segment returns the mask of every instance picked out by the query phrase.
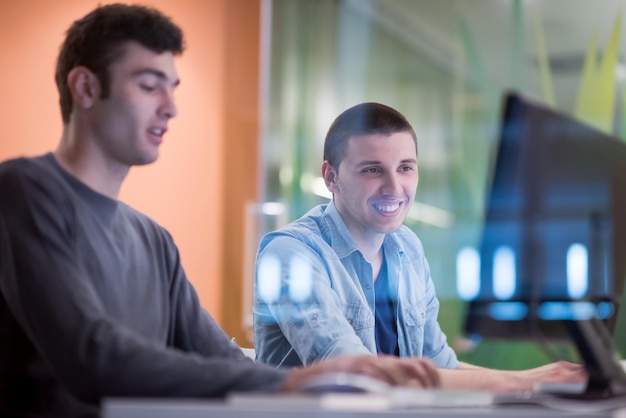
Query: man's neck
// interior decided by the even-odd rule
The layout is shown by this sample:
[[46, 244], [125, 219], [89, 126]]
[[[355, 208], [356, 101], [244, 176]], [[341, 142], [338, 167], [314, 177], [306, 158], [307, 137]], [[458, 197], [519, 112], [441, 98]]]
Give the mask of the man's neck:
[[374, 266], [380, 266], [382, 259], [382, 247], [386, 234], [374, 232], [363, 228], [356, 222], [350, 221], [351, 218], [343, 215], [341, 207], [335, 201], [334, 204], [348, 231], [360, 252], [362, 253], [366, 260]]
[[373, 263], [382, 259], [382, 242], [378, 245], [373, 246], [371, 245], [366, 245], [357, 242], [357, 246], [363, 254], [367, 260]]
[[102, 158], [100, 153], [90, 147], [88, 141], [81, 141], [65, 130], [62, 139], [54, 154], [57, 161], [63, 168], [82, 182], [95, 191], [112, 199], [117, 200], [122, 183], [129, 171], [129, 167], [111, 163]]
[[372, 268], [373, 280], [375, 281], [381, 268], [383, 257], [383, 245], [385, 234], [377, 234], [374, 236], [364, 237], [351, 232], [353, 238], [357, 246], [367, 261], [371, 264]]

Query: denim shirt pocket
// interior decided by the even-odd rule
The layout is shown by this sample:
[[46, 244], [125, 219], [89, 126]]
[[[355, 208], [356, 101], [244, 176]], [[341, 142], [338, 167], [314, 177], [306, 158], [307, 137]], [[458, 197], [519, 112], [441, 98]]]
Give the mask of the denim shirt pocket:
[[364, 307], [359, 304], [346, 304], [343, 309], [344, 311], [344, 316], [349, 324], [350, 324], [355, 331], [374, 327], [374, 317], [372, 313], [368, 307]]
[[405, 325], [413, 327], [414, 326], [423, 326], [426, 321], [426, 311], [425, 307], [419, 304], [413, 304], [404, 308], [403, 311], [404, 321]]
[[401, 346], [401, 355], [406, 356], [416, 356], [421, 357], [424, 352], [425, 326], [426, 320], [426, 311], [425, 307], [419, 304], [412, 304], [402, 309], [402, 324], [399, 330], [399, 342]]

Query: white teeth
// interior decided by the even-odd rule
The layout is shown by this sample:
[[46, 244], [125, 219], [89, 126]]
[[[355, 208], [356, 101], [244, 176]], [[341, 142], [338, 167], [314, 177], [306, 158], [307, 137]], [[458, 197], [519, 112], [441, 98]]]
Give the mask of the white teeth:
[[150, 130], [152, 131], [151, 132], [157, 135], [161, 135], [163, 134], [163, 130], [162, 129], [154, 128]]
[[376, 209], [379, 211], [384, 212], [388, 212], [388, 213], [396, 211], [399, 207], [399, 204], [395, 204], [391, 205], [376, 205]]

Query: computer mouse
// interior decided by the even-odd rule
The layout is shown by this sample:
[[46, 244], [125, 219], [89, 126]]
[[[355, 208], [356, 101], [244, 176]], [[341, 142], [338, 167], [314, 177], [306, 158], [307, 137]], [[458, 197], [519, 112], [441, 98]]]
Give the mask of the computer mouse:
[[301, 392], [311, 394], [336, 393], [384, 393], [390, 389], [390, 385], [383, 381], [364, 375], [348, 373], [324, 373], [305, 380], [300, 384], [299, 389]]

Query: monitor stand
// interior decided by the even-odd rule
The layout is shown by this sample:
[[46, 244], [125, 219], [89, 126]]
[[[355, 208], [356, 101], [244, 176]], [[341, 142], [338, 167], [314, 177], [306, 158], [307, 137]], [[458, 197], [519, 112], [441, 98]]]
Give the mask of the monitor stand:
[[579, 399], [605, 399], [617, 397], [626, 397], [626, 374], [620, 362], [620, 355], [613, 343], [611, 336], [601, 321], [596, 318], [585, 320], [565, 320], [564, 325], [579, 353], [588, 375], [588, 383], [582, 392], [569, 394], [553, 392], [553, 394], [560, 397], [567, 397]]

